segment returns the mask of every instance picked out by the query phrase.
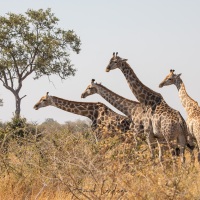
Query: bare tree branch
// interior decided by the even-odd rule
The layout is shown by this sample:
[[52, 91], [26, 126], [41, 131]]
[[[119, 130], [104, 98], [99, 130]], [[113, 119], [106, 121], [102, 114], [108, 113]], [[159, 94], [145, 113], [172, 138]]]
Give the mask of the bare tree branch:
[[14, 94], [16, 102], [16, 115], [20, 117], [20, 107], [21, 101], [26, 95], [22, 97], [19, 95], [23, 82], [29, 75], [34, 74], [34, 79], [37, 79], [45, 75], [48, 77], [53, 74], [59, 76], [62, 80], [74, 74], [75, 70], [70, 62], [69, 55], [70, 50], [79, 53], [80, 49], [80, 40], [73, 31], [66, 31], [57, 27], [58, 20], [51, 11], [50, 9], [44, 10], [40, 9], [38, 10], [28, 10], [24, 15], [20, 14], [8, 13], [6, 17], [0, 17], [0, 79], [4, 87], [9, 90]]

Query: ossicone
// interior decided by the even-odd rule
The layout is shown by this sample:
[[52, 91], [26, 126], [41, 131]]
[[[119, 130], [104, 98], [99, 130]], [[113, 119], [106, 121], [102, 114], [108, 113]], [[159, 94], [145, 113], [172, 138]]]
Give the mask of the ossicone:
[[173, 73], [176, 71], [172, 69], [171, 70], [170, 68], [170, 72]]
[[118, 56], [118, 52], [114, 53], [116, 52], [113, 52], [113, 57], [117, 57]]

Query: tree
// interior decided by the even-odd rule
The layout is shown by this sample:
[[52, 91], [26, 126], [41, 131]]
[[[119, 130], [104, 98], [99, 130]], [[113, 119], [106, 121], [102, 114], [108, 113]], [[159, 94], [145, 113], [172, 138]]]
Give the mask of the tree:
[[81, 43], [80, 39], [73, 30], [63, 30], [57, 27], [58, 20], [51, 11], [51, 9], [43, 10], [44, 9], [34, 10], [29, 9], [24, 15], [20, 14], [8, 13], [5, 17], [0, 15], [0, 80], [5, 88], [12, 92], [15, 97], [16, 105], [15, 116], [20, 117], [21, 100], [27, 95], [20, 97], [19, 93], [22, 87], [22, 83], [29, 75], [34, 74], [33, 79], [38, 79], [44, 75], [49, 76], [53, 74], [58, 75], [61, 79], [65, 79], [70, 76], [75, 75], [76, 70], [70, 60], [70, 50], [78, 54], [80, 51], [80, 47]]

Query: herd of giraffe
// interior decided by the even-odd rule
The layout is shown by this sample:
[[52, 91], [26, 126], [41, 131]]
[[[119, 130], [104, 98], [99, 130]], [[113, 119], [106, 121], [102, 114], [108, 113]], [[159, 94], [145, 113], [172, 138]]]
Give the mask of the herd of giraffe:
[[159, 151], [159, 160], [163, 161], [163, 152], [166, 147], [174, 154], [180, 154], [181, 162], [185, 163], [185, 148], [188, 147], [193, 161], [194, 159], [194, 155], [193, 151], [194, 147], [194, 141], [196, 140], [198, 152], [198, 161], [200, 164], [200, 109], [197, 102], [192, 99], [186, 92], [184, 84], [180, 77], [181, 74], [175, 74], [174, 70], [170, 70], [170, 74], [160, 83], [159, 87], [173, 84], [177, 87], [182, 104], [187, 114], [187, 120], [186, 123], [180, 112], [170, 107], [165, 101], [161, 94], [152, 90], [143, 84], [136, 75], [133, 70], [127, 62], [127, 59], [123, 59], [117, 55], [119, 54], [114, 52], [106, 69], [106, 73], [117, 68], [123, 73], [132, 92], [135, 96], [138, 102], [127, 99], [113, 92], [101, 84], [95, 83], [94, 78], [84, 92], [82, 93], [81, 98], [85, 98], [90, 95], [97, 94], [101, 95], [108, 102], [124, 114], [124, 115], [118, 114], [109, 108], [105, 104], [98, 102], [79, 102], [62, 99], [58, 97], [52, 96], [47, 93], [35, 104], [34, 109], [38, 110], [39, 108], [49, 106], [54, 106], [63, 110], [80, 115], [88, 117], [92, 121], [91, 128], [96, 134], [97, 141], [98, 140], [103, 137], [112, 136], [118, 134], [126, 136], [126, 133], [132, 133], [136, 137], [144, 135], [148, 144], [152, 158], [154, 158], [154, 148], [157, 144]]

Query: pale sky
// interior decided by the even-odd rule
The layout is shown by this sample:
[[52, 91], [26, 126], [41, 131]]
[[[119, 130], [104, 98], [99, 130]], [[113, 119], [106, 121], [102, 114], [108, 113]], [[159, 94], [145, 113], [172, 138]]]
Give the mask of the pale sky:
[[[59, 20], [59, 27], [66, 30], [73, 29], [80, 38], [82, 43], [80, 54], [71, 53], [71, 60], [77, 69], [76, 75], [62, 82], [58, 77], [51, 77], [52, 84], [46, 76], [34, 82], [31, 76], [27, 78], [20, 93], [21, 96], [28, 95], [22, 100], [21, 111], [21, 116], [26, 117], [29, 122], [41, 123], [48, 118], [52, 118], [60, 123], [86, 118], [52, 107], [41, 108], [37, 111], [33, 109], [34, 104], [48, 91], [50, 95], [74, 101], [103, 102], [115, 111], [120, 113], [102, 98], [96, 94], [85, 99], [81, 99], [81, 94], [89, 84], [92, 78], [94, 78], [113, 91], [128, 99], [137, 100], [131, 92], [125, 79], [120, 70], [116, 69], [106, 74], [105, 69], [112, 55], [112, 53], [118, 51], [120, 57], [127, 58], [129, 63], [141, 81], [150, 88], [157, 92], [161, 93], [168, 104], [175, 109], [180, 111], [182, 115], [186, 118], [185, 112], [181, 104], [178, 96], [178, 92], [175, 86], [170, 86], [162, 88], [157, 87], [159, 84], [169, 72], [171, 68], [177, 73], [182, 73], [182, 78], [185, 84], [188, 94], [195, 100], [200, 102], [200, 0], [108, 0], [103, 0], [99, 1], [89, 0], [18, 0], [0, 0], [1, 6], [0, 15], [4, 15], [9, 12], [24, 14], [29, 9], [44, 9], [51, 8], [52, 11]], [[13, 94], [4, 88], [0, 82], [0, 98], [3, 98], [4, 103], [3, 107], [0, 107], [1, 112], [0, 119], [2, 122], [9, 121], [13, 116], [15, 109], [15, 102]]]

